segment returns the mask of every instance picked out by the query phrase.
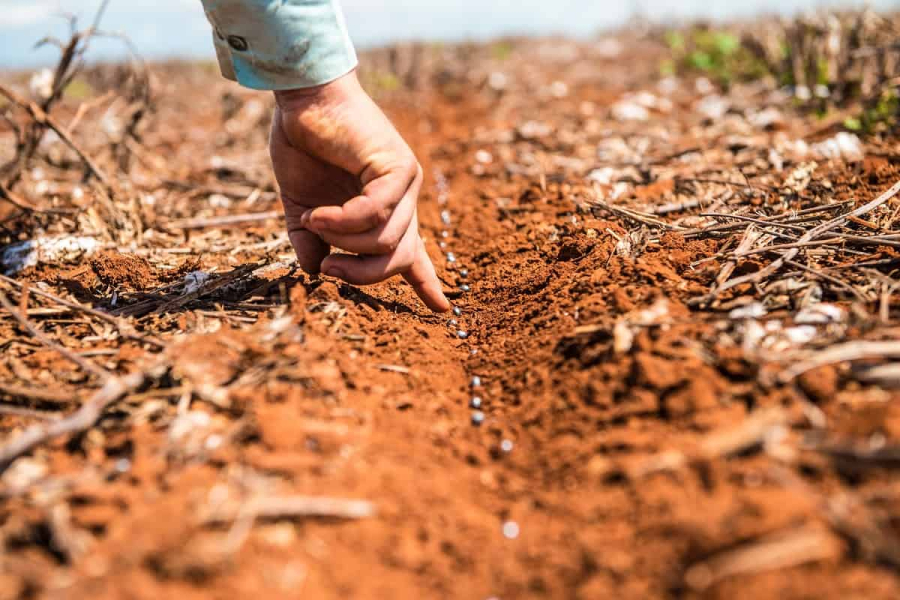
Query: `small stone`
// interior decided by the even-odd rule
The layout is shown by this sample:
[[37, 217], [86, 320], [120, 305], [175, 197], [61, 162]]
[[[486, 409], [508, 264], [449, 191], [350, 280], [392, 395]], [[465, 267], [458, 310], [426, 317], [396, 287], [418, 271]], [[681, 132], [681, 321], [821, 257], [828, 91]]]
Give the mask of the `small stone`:
[[475, 160], [479, 163], [484, 165], [489, 164], [493, 162], [493, 155], [489, 152], [483, 149], [480, 149], [475, 154]]
[[485, 420], [485, 416], [483, 412], [479, 411], [476, 411], [472, 413], [471, 419], [472, 425], [476, 426], [480, 426]]
[[463, 284], [460, 286], [460, 290], [463, 292], [469, 292], [470, 290], [470, 286], [467, 284]]
[[217, 449], [222, 446], [223, 440], [222, 435], [214, 434], [209, 436], [206, 440], [205, 445], [206, 449], [212, 451]]
[[474, 396], [470, 401], [470, 407], [474, 409], [480, 409], [482, 406], [483, 402], [481, 398], [477, 396]]
[[500, 445], [500, 449], [505, 453], [508, 453], [512, 451], [514, 445], [512, 441], [508, 439], [503, 439]]
[[520, 531], [519, 525], [513, 521], [509, 521], [503, 524], [502, 530], [504, 537], [511, 540], [515, 539], [520, 535]]
[[461, 316], [462, 312], [461, 308], [459, 307], [454, 307], [452, 311], [455, 316]]
[[467, 339], [469, 334], [466, 331], [460, 330], [458, 331], [457, 332], [457, 337], [460, 339]]
[[471, 386], [474, 387], [480, 387], [482, 384], [481, 378], [478, 376], [473, 376], [471, 380]]

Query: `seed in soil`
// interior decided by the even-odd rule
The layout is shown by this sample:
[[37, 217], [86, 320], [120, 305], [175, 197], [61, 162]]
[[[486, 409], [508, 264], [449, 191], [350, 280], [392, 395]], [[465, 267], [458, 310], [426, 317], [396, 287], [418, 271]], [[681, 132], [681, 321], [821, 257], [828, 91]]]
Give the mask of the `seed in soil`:
[[449, 325], [452, 327], [456, 327], [458, 324], [458, 323], [457, 319], [450, 319], [449, 321]]
[[443, 241], [442, 240], [439, 244], [440, 249], [445, 250], [447, 247], [447, 243]]
[[443, 210], [441, 213], [441, 220], [445, 225], [449, 225], [451, 221], [451, 214], [449, 210]]
[[466, 331], [460, 330], [458, 331], [457, 332], [457, 337], [460, 339], [467, 339], [469, 334]]
[[441, 233], [441, 237], [444, 238], [448, 238], [450, 235], [449, 231], [445, 230], [444, 229]]
[[475, 356], [473, 355], [477, 355], [479, 351], [477, 348], [472, 348], [470, 351], [470, 355]]
[[463, 292], [469, 292], [470, 290], [470, 286], [467, 284], [463, 284], [460, 286], [460, 290]]
[[479, 411], [472, 412], [471, 419], [472, 425], [476, 426], [480, 426], [485, 421], [485, 416], [483, 412]]
[[455, 254], [452, 252], [448, 252], [446, 257], [448, 262], [451, 263], [455, 263], [457, 259], [456, 258]]
[[460, 277], [463, 278], [467, 278], [469, 274], [469, 273], [468, 269], [460, 269], [459, 274]]
[[482, 383], [480, 376], [476, 376], [478, 375], [472, 377], [471, 382], [471, 386], [474, 387], [479, 387], [483, 384]]
[[474, 396], [470, 401], [470, 407], [474, 409], [480, 409], [482, 406], [483, 402], [481, 398], [477, 396]]
[[504, 537], [511, 540], [515, 539], [519, 536], [520, 530], [519, 525], [513, 521], [509, 521], [503, 524], [502, 530]]
[[512, 441], [508, 439], [503, 439], [500, 445], [500, 449], [505, 453], [508, 453], [512, 451], [514, 445]]
[[115, 470], [120, 473], [125, 473], [131, 469], [131, 461], [126, 458], [122, 458], [117, 460], [115, 464]]
[[462, 312], [461, 308], [459, 307], [454, 307], [452, 312], [456, 317], [461, 316]]

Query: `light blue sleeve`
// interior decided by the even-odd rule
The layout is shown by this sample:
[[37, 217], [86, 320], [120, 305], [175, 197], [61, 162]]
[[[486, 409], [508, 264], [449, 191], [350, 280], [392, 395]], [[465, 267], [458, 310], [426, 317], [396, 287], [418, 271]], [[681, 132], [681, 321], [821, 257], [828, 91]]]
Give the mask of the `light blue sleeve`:
[[202, 0], [207, 17], [213, 28], [213, 37], [222, 74], [246, 87], [263, 90], [277, 90], [310, 87], [333, 81], [356, 67], [357, 57], [346, 27], [338, 0]]

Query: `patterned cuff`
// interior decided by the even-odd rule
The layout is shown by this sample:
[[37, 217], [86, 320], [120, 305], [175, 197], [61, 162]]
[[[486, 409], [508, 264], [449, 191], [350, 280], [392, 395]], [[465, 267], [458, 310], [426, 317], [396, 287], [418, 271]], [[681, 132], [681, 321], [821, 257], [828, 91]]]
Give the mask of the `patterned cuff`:
[[337, 0], [203, 0], [206, 15], [214, 30], [214, 39], [218, 61], [223, 75], [249, 88], [263, 90], [282, 90], [317, 86], [332, 81], [353, 70], [357, 64], [357, 58]]

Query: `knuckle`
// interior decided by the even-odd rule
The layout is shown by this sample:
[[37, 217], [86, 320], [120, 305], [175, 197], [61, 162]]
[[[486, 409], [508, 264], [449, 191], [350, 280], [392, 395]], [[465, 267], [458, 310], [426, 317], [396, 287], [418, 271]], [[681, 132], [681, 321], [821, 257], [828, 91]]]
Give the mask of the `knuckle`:
[[389, 254], [395, 252], [399, 246], [400, 241], [399, 237], [391, 235], [382, 235], [377, 238], [375, 245], [378, 254]]
[[410, 155], [404, 162], [403, 171], [409, 181], [413, 181], [422, 175], [422, 170], [420, 165], [414, 156]]
[[385, 206], [376, 206], [371, 215], [371, 221], [370, 223], [371, 227], [380, 227], [387, 224], [391, 215], [391, 211], [389, 207]]

